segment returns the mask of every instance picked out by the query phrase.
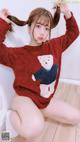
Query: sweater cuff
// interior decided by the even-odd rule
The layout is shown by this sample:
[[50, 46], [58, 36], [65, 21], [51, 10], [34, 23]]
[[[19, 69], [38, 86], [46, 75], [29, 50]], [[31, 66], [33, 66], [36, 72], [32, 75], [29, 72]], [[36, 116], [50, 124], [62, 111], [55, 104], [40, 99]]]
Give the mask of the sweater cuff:
[[64, 14], [64, 18], [66, 21], [70, 21], [73, 17], [73, 13], [71, 11], [71, 17], [67, 19], [65, 15]]
[[4, 30], [9, 30], [11, 25], [9, 24], [11, 23], [6, 22], [4, 19], [0, 18], [0, 24], [3, 29], [4, 27]]

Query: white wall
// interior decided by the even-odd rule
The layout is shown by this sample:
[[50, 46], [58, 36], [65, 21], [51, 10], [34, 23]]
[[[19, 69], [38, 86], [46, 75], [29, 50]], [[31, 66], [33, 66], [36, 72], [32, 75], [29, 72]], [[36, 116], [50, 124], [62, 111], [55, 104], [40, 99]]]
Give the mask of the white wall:
[[[62, 78], [76, 80], [80, 81], [80, 60], [79, 62], [80, 58], [80, 35], [72, 44], [63, 54], [62, 66], [61, 77]], [[80, 13], [79, 11], [80, 7], [80, 3], [76, 3], [72, 4], [72, 2], [69, 6], [73, 13], [77, 21], [79, 28], [80, 30]], [[61, 21], [60, 23], [60, 27], [58, 24], [57, 34], [58, 32], [59, 36], [65, 27], [63, 23], [63, 21]]]
[[[37, 7], [44, 7], [51, 11], [52, 13], [53, 2], [54, 0], [21, 0], [23, 1], [17, 0], [18, 1], [10, 0], [1, 0], [0, 3], [0, 9], [5, 8], [9, 9], [9, 10], [13, 16], [14, 15], [22, 19], [22, 20], [26, 20], [27, 19], [29, 14], [31, 11], [32, 10]], [[62, 65], [61, 78], [66, 79], [80, 80], [80, 36], [70, 47], [70, 48], [66, 50], [63, 54]], [[28, 44], [29, 40], [29, 36], [27, 30], [27, 26], [23, 27], [19, 27], [14, 24], [13, 25], [14, 32], [12, 33], [8, 33], [7, 38], [6, 36], [5, 44], [8, 46], [13, 46], [11, 47], [17, 46], [21, 46], [27, 44]], [[4, 86], [6, 93], [11, 95], [13, 89], [12, 88], [13, 81], [14, 79], [14, 75], [12, 69], [9, 68], [5, 66], [1, 65], [0, 66], [0, 84], [2, 84]], [[65, 22], [62, 14], [61, 19], [59, 24], [52, 32], [52, 37], [58, 36], [64, 33], [65, 31]], [[80, 28], [80, 3], [69, 3], [69, 6], [70, 8], [73, 12], [78, 23], [78, 24]]]

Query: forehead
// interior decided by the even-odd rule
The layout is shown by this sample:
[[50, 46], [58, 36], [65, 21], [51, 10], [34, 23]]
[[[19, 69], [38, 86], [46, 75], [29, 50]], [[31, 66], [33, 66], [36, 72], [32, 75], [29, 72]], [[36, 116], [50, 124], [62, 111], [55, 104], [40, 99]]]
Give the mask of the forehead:
[[37, 21], [36, 23], [42, 24], [42, 25], [50, 27], [50, 18], [47, 16], [42, 15], [41, 17], [40, 15], [40, 17]]

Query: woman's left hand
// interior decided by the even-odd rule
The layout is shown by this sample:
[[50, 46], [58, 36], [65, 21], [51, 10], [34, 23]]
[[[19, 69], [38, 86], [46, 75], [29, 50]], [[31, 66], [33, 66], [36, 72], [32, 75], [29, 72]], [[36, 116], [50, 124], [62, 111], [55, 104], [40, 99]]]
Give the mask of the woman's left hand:
[[58, 4], [56, 5], [60, 7], [60, 11], [65, 15], [67, 19], [71, 17], [71, 13], [69, 9], [67, 4], [63, 1], [62, 0], [58, 0], [56, 4]]
[[58, 4], [56, 5], [60, 7], [60, 11], [65, 15], [67, 19], [71, 17], [71, 13], [69, 9], [67, 4], [65, 4], [67, 3], [62, 0], [57, 0], [56, 4]]

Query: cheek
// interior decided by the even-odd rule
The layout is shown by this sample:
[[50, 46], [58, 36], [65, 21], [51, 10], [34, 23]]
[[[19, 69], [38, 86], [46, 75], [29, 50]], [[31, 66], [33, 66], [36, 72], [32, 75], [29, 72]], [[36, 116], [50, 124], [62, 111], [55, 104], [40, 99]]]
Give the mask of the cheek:
[[34, 30], [33, 35], [35, 36], [33, 37], [38, 37], [38, 35], [39, 31], [35, 29]]
[[46, 33], [45, 35], [45, 39], [49, 39], [49, 33]]

